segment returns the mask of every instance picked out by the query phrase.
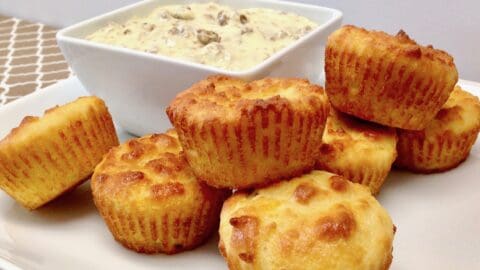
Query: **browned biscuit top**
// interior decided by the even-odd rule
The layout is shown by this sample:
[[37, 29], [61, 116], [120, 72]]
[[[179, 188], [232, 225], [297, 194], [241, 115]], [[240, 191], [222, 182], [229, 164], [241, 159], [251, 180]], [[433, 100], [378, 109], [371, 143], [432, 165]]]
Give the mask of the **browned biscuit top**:
[[99, 200], [106, 199], [119, 202], [130, 202], [168, 205], [192, 205], [200, 199], [213, 195], [214, 190], [197, 181], [186, 160], [176, 134], [175, 130], [170, 130], [166, 133], [150, 135], [130, 140], [123, 144], [110, 150], [95, 170], [92, 180], [92, 187], [95, 197]]
[[396, 155], [396, 150], [395, 150], [397, 138], [395, 129], [383, 126], [370, 122], [354, 118], [331, 108], [323, 136], [323, 143], [320, 148], [321, 161], [347, 168], [354, 165], [351, 163], [363, 164], [366, 166], [380, 166], [380, 164], [388, 163], [394, 159]]
[[340, 29], [333, 33], [329, 38], [329, 40], [344, 40], [348, 34], [350, 40], [356, 39], [362, 42], [365, 48], [371, 48], [382, 49], [392, 54], [396, 54], [416, 59], [426, 59], [450, 66], [455, 66], [453, 57], [446, 52], [438, 49], [434, 49], [432, 45], [424, 46], [418, 44], [412, 39], [402, 30], [401, 30], [394, 36], [388, 34], [382, 31], [371, 31], [351, 25], [345, 25]]
[[74, 101], [61, 106], [55, 106], [46, 110], [45, 111], [43, 117], [31, 116], [25, 116], [18, 127], [13, 128], [9, 134], [0, 141], [0, 148], [11, 143], [21, 143], [23, 139], [27, 139], [36, 134], [41, 134], [43, 130], [47, 132], [52, 128], [58, 125], [73, 124], [79, 124], [77, 123], [70, 123], [67, 121], [77, 118], [79, 119], [90, 110], [95, 108], [107, 111], [104, 101], [97, 97], [93, 96], [87, 96], [85, 97], [81, 97]]
[[391, 251], [394, 227], [390, 218], [386, 212], [364, 187], [353, 183], [340, 176], [322, 171], [312, 171], [311, 173], [250, 192], [238, 192], [227, 200], [223, 206], [220, 229], [220, 251], [226, 258], [231, 269], [247, 269], [237, 267], [241, 265], [249, 265], [248, 269], [259, 269], [266, 264], [273, 269], [351, 269], [355, 265], [359, 269], [388, 269], [391, 259]]
[[395, 138], [395, 129], [387, 127], [371, 122], [349, 116], [348, 115], [337, 111], [333, 109], [330, 109], [330, 114], [327, 120], [324, 136], [340, 139], [346, 142], [351, 142], [360, 141], [375, 144], [386, 140], [390, 141], [392, 137]]
[[256, 111], [272, 110], [280, 112], [285, 109], [294, 110], [300, 112], [317, 112], [326, 105], [326, 96], [322, 87], [310, 83], [306, 80], [302, 79], [292, 79], [270, 78], [249, 82], [225, 76], [212, 76], [193, 85], [192, 87], [181, 93], [174, 99], [167, 110], [167, 113], [172, 121], [180, 117], [184, 117], [190, 121], [218, 121], [225, 122], [236, 121], [242, 116], [255, 114]]

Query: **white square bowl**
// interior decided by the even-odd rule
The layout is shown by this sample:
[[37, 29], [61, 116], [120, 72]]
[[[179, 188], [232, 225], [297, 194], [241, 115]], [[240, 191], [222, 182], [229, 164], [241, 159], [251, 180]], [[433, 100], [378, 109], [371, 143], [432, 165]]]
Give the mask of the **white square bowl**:
[[252, 80], [270, 76], [299, 77], [307, 78], [313, 82], [318, 83], [323, 79], [324, 45], [329, 34], [341, 25], [342, 15], [341, 11], [317, 6], [271, 0], [219, 0], [217, 3], [237, 8], [261, 7], [292, 12], [308, 18], [317, 23], [318, 27], [298, 40], [252, 68], [244, 71], [231, 71], [159, 55], [88, 41], [85, 37], [112, 21], [122, 23], [134, 16], [147, 16], [157, 5], [186, 4], [194, 2], [208, 2], [208, 0], [146, 0], [79, 23], [61, 30], [57, 34], [58, 43], [68, 62], [82, 83], [89, 92], [105, 100], [115, 120], [128, 131], [139, 136], [150, 133], [161, 132], [171, 126], [165, 112], [166, 107], [177, 94], [208, 75], [221, 74], [233, 76], [248, 80]]

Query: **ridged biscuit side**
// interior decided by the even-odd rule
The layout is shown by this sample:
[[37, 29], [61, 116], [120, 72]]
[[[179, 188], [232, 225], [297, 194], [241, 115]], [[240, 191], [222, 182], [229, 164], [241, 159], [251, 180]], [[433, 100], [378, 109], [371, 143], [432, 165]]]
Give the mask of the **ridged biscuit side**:
[[383, 32], [370, 31], [352, 26], [345, 26], [332, 34], [328, 39], [325, 58], [326, 88], [330, 101], [336, 109], [360, 118], [388, 126], [412, 130], [421, 130], [431, 121], [446, 101], [458, 79], [458, 74], [452, 57], [442, 51], [434, 49], [430, 46], [425, 47], [419, 45], [412, 40], [401, 30], [396, 36], [391, 36]]
[[94, 201], [96, 206], [114, 238], [125, 247], [141, 253], [160, 253], [173, 254], [194, 248], [204, 243], [218, 226], [220, 209], [228, 192], [210, 187], [197, 181], [186, 160], [175, 131], [170, 131], [165, 134], [148, 135], [141, 138], [131, 140], [111, 150], [96, 168], [91, 182]]
[[0, 187], [17, 201], [27, 208], [35, 209], [63, 194], [86, 180], [102, 157], [111, 147], [118, 144], [118, 140], [111, 117], [103, 101], [95, 97], [84, 97], [65, 105], [47, 110], [43, 117], [26, 117], [19, 126], [0, 142]]
[[479, 132], [473, 132], [468, 134], [464, 134], [460, 136], [444, 136], [431, 140], [427, 140], [420, 134], [415, 135], [411, 134], [406, 135], [400, 130], [399, 135], [398, 151], [399, 155], [395, 163], [396, 167], [419, 173], [432, 173], [446, 171], [454, 168], [467, 159], [471, 149], [477, 138]]
[[194, 172], [201, 179], [210, 185], [218, 187], [241, 188], [251, 187], [253, 185], [265, 185], [272, 181], [295, 176], [312, 169], [315, 161], [312, 157], [317, 154], [324, 127], [324, 115], [304, 115], [296, 113], [289, 109], [279, 110], [272, 108], [258, 110], [242, 117], [237, 124], [223, 124], [215, 121], [203, 124], [201, 127], [194, 124], [185, 127], [181, 127], [184, 146], [187, 150], [187, 156]]
[[381, 188], [385, 181], [390, 171], [394, 159], [391, 160], [393, 161], [387, 162], [391, 165], [381, 164], [377, 165], [373, 165], [370, 167], [361, 166], [360, 164], [356, 163], [351, 164], [351, 166], [336, 166], [336, 164], [333, 164], [326, 161], [318, 161], [316, 168], [325, 170], [334, 173], [341, 175], [352, 182], [361, 184], [369, 188], [370, 192], [375, 195], [379, 193]]
[[[199, 83], [174, 100], [167, 111], [171, 121], [177, 130], [189, 163], [197, 176], [211, 186], [226, 188], [246, 188], [265, 185], [282, 178], [297, 176], [313, 168], [328, 112], [328, 105], [323, 91], [320, 87], [311, 85], [303, 80], [283, 79], [267, 79], [250, 83], [231, 81], [237, 86], [229, 92], [233, 97], [228, 101], [222, 101], [223, 97], [209, 98], [223, 95], [219, 86], [211, 87], [212, 84], [230, 84], [229, 78], [212, 77], [206, 80], [213, 83], [205, 85], [205, 81]], [[293, 97], [274, 92], [262, 97], [247, 97], [252, 92], [275, 88], [285, 89], [289, 87], [301, 89], [298, 94], [295, 90], [288, 91], [293, 95], [305, 94], [298, 103], [292, 101]], [[201, 104], [213, 103], [212, 115], [204, 112], [207, 108], [200, 108], [199, 115], [206, 114], [202, 119], [190, 113], [194, 110], [185, 104]], [[215, 107], [220, 107], [223, 113], [216, 115]]]
[[445, 171], [454, 168], [467, 158], [480, 130], [480, 102], [478, 98], [464, 91], [460, 87], [456, 87], [447, 102], [425, 129], [420, 131], [398, 130], [399, 141], [397, 146], [398, 156], [395, 162], [396, 167], [422, 173], [429, 173]]

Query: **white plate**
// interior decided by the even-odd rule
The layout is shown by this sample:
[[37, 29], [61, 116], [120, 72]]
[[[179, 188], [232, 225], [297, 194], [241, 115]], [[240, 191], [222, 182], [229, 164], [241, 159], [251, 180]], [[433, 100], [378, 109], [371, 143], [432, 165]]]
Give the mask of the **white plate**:
[[[97, 212], [92, 202], [88, 182], [80, 188], [39, 210], [30, 212], [15, 204], [13, 200], [4, 193], [0, 193], [0, 269], [42, 269], [89, 269], [228, 269], [216, 248], [217, 238], [212, 239], [205, 245], [195, 250], [172, 256], [160, 255], [143, 255], [127, 250], [115, 242]], [[456, 169], [445, 173], [426, 175], [418, 175], [402, 172], [392, 172], [379, 197], [380, 202], [387, 208], [398, 229], [395, 237], [392, 270], [431, 269], [480, 269], [480, 143], [477, 142], [467, 160]], [[4, 136], [26, 115], [39, 115], [45, 109], [54, 105], [65, 103], [87, 93], [75, 77], [15, 101], [0, 109], [0, 137]], [[470, 92], [480, 95], [480, 88], [476, 83], [460, 82]], [[118, 130], [121, 141], [129, 137], [124, 131]]]

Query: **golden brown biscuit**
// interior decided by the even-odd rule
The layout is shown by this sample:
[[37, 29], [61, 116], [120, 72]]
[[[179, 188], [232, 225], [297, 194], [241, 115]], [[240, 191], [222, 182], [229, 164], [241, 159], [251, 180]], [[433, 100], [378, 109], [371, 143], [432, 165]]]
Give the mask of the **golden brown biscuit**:
[[458, 79], [458, 74], [452, 57], [445, 52], [435, 49], [431, 46], [421, 46], [411, 39], [402, 30], [395, 36], [391, 36], [383, 32], [370, 31], [352, 26], [344, 26], [332, 34], [328, 39], [325, 58], [326, 90], [333, 106], [337, 109], [360, 118], [388, 126], [412, 130], [421, 130], [431, 121], [446, 101]]
[[480, 102], [478, 98], [463, 90], [457, 86], [446, 103], [424, 130], [418, 131], [398, 130], [399, 141], [397, 147], [398, 153], [398, 157], [395, 162], [395, 166], [416, 172], [429, 173], [448, 170], [457, 166], [467, 158], [480, 130]]
[[115, 239], [127, 248], [144, 253], [164, 253], [171, 254], [194, 248], [203, 243], [218, 226], [219, 214], [223, 201], [227, 195], [226, 191], [215, 189], [197, 181], [186, 160], [175, 131], [171, 130], [164, 134], [151, 135], [136, 139], [132, 139], [121, 145], [112, 149], [95, 169], [91, 184], [95, 204]]
[[328, 118], [323, 136], [323, 142], [321, 146], [316, 168], [326, 170], [343, 176], [353, 182], [359, 183], [368, 187], [374, 195], [378, 193], [394, 162], [397, 155], [396, 147], [397, 139], [395, 129], [382, 126], [369, 122], [357, 119], [332, 109]]
[[96, 97], [82, 97], [73, 102], [47, 110], [43, 117], [26, 116], [18, 127], [13, 129], [0, 143], [0, 187], [24, 207], [34, 210], [80, 184], [92, 173], [94, 168], [108, 150], [113, 146], [118, 145], [118, 140], [111, 117], [105, 104], [102, 100]]
[[219, 249], [226, 260], [230, 270], [262, 269], [317, 270], [343, 270], [347, 269], [366, 270], [387, 270], [392, 260], [392, 243], [395, 229], [389, 216], [365, 187], [348, 181], [340, 176], [322, 171], [312, 171], [311, 173], [249, 193], [236, 193], [225, 202], [221, 213]]
[[179, 137], [186, 154], [189, 163], [197, 176], [208, 184], [216, 187], [243, 188], [261, 185], [279, 179], [298, 175], [313, 168], [328, 112], [328, 103], [324, 91], [321, 87], [300, 79], [283, 79], [269, 78], [248, 83], [241, 80], [223, 76], [213, 76], [197, 83], [187, 90], [179, 94], [172, 102], [167, 110], [168, 116], [179, 133]]

